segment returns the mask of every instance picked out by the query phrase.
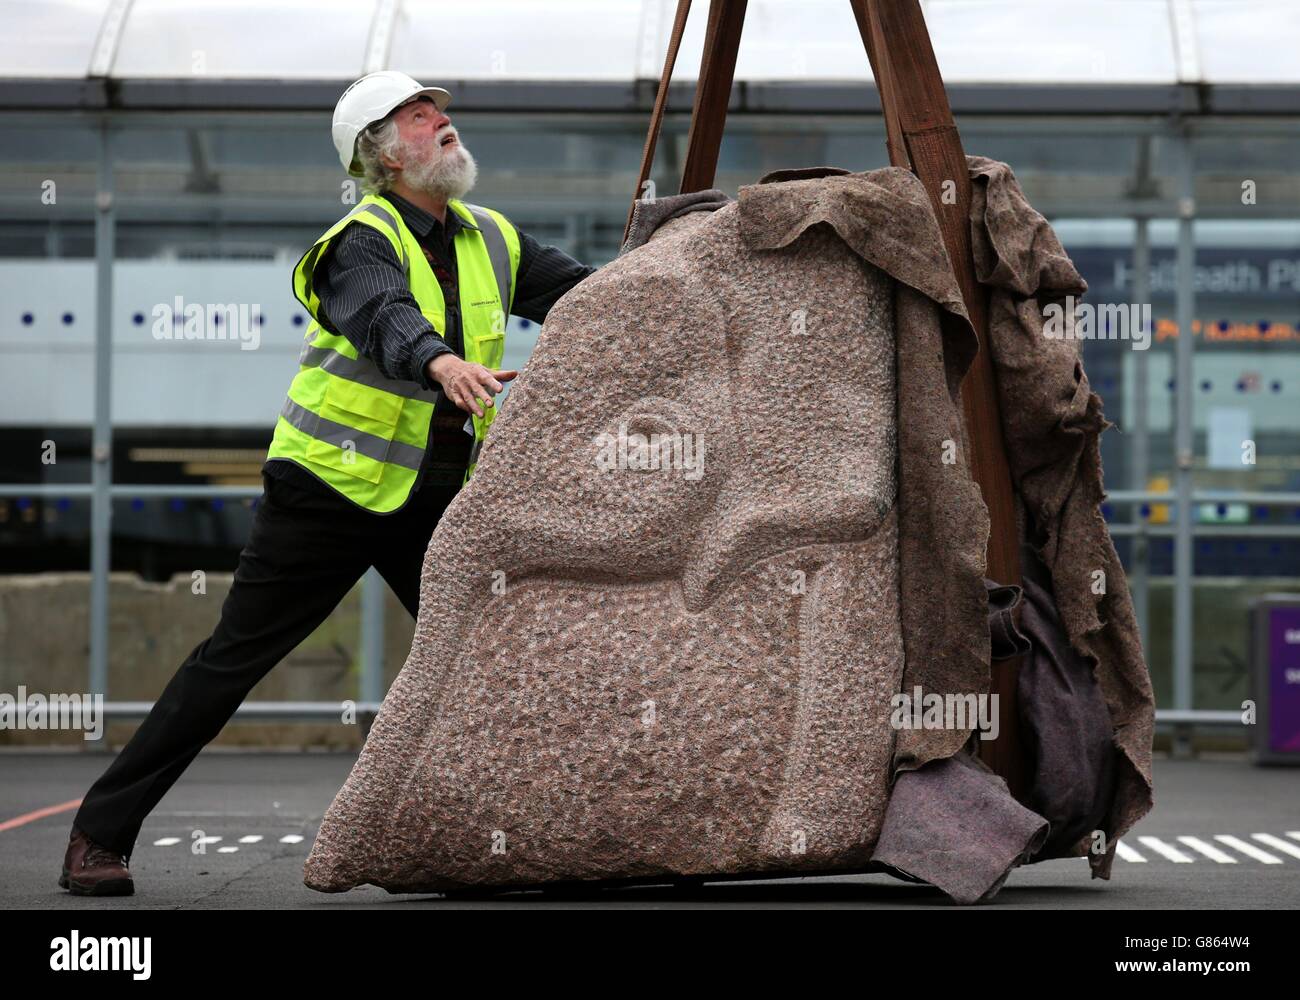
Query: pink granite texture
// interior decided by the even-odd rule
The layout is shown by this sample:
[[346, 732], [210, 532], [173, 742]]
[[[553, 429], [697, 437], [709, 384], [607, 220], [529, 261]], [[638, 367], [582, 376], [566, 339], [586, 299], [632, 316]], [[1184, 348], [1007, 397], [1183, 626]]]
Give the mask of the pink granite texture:
[[[988, 518], [964, 463], [957, 388], [974, 346], [928, 199], [913, 175], [891, 168], [862, 174], [825, 170], [771, 175], [719, 209], [676, 216], [560, 300], [487, 440], [475, 475], [450, 506], [429, 544], [415, 640], [349, 777], [328, 810], [303, 872], [306, 885], [330, 893], [369, 883], [400, 893], [576, 880], [869, 870], [898, 776], [962, 753], [970, 732], [893, 729], [889, 699], [900, 690], [986, 692], [990, 646], [982, 559]], [[1014, 383], [1029, 416], [1004, 428], [1022, 451], [1013, 469], [1024, 501], [1048, 539], [1045, 552], [1072, 641], [1095, 659], [1125, 764], [1107, 832], [1117, 837], [1150, 807], [1151, 697], [1122, 574], [1102, 600], [1073, 589], [1087, 575], [1070, 554], [1117, 568], [1102, 521], [1087, 512], [1101, 486], [1095, 439], [1104, 423], [1069, 344], [1042, 350], [1023, 300], [1067, 273], [1033, 269], [1049, 246], [1004, 164], [971, 159], [980, 197], [978, 261], [994, 288], [995, 354], [1036, 377]], [[933, 880], [961, 902], [988, 896], [1038, 841], [1042, 822], [984, 779], [1008, 823], [987, 869]], [[1113, 848], [1093, 869], [1108, 878]], [[955, 439], [960, 461], [943, 460]]]

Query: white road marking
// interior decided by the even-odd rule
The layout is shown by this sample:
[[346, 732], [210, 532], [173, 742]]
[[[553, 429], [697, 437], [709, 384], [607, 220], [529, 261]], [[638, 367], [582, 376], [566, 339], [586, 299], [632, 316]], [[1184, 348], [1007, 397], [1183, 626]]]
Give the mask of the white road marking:
[[[1195, 856], [1156, 836], [1137, 836], [1137, 841], [1163, 859], [1176, 863], [1191, 863], [1204, 858], [1219, 864], [1237, 864], [1239, 859], [1204, 838], [1188, 835], [1180, 835], [1173, 838], [1186, 848], [1195, 852]], [[1215, 835], [1212, 839], [1255, 861], [1265, 864], [1284, 864], [1284, 859], [1266, 851], [1247, 840], [1233, 835]], [[1249, 834], [1251, 839], [1283, 855], [1300, 860], [1300, 847], [1284, 838], [1300, 843], [1300, 830], [1291, 830], [1280, 836], [1268, 833]], [[1116, 853], [1121, 860], [1131, 863], [1147, 863], [1150, 859], [1121, 839], [1116, 845]], [[152, 843], [157, 847], [169, 847], [182, 843], [182, 837], [161, 837]], [[253, 844], [263, 842], [267, 837], [259, 834], [249, 834], [238, 837], [239, 844]], [[304, 841], [304, 835], [286, 834], [277, 839], [283, 844], [298, 844]], [[216, 844], [224, 840], [220, 834], [193, 838], [199, 844]], [[239, 852], [237, 846], [222, 846], [216, 852], [225, 854]], [[1089, 860], [1084, 856], [1079, 856], [1074, 860]]]
[[1236, 858], [1199, 838], [1191, 836], [1178, 836], [1178, 840], [1186, 845], [1203, 854], [1210, 859], [1221, 864], [1234, 864], [1238, 863]]
[[[173, 836], [160, 838], [152, 842], [154, 847], [169, 847], [182, 843], [183, 838]], [[238, 837], [238, 844], [254, 844], [262, 842], [266, 839], [264, 835], [258, 834], [249, 834]], [[222, 841], [223, 837], [219, 835], [207, 835], [200, 837], [192, 838], [195, 843], [206, 845], [216, 844]], [[280, 843], [289, 844], [298, 844], [304, 840], [304, 835], [288, 834], [278, 838]], [[238, 852], [239, 847], [229, 845], [218, 848], [217, 853], [229, 854]]]
[[1252, 834], [1252, 838], [1260, 842], [1281, 852], [1296, 858], [1300, 858], [1300, 847], [1293, 845], [1282, 839], [1271, 834], [1263, 833]]
[[1279, 864], [1283, 863], [1281, 859], [1274, 856], [1237, 837], [1229, 835], [1216, 835], [1214, 839], [1229, 846], [1236, 850], [1265, 864]]
[[1116, 845], [1117, 856], [1126, 862], [1144, 863], [1148, 860], [1138, 852], [1120, 840]]
[[1191, 863], [1195, 860], [1185, 853], [1153, 836], [1139, 836], [1138, 840], [1144, 845], [1172, 862], [1179, 863]]

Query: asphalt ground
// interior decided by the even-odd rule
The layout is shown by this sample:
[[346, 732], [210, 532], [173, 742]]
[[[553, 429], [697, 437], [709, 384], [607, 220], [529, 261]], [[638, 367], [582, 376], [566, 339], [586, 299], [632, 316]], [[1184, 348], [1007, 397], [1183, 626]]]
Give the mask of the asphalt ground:
[[[340, 894], [320, 894], [302, 885], [302, 866], [322, 817], [355, 761], [355, 754], [209, 750], [203, 752], [147, 819], [130, 862], [137, 890], [133, 896], [103, 899], [73, 897], [56, 885], [76, 801], [107, 766], [111, 756], [94, 752], [0, 751], [0, 907], [6, 909], [385, 909], [485, 907], [750, 908], [797, 906], [815, 908], [949, 908], [953, 905], [937, 890], [878, 875], [709, 883], [692, 887], [662, 886], [507, 894], [488, 899], [451, 899], [436, 895], [393, 895], [370, 885]], [[1254, 767], [1244, 756], [1154, 760], [1156, 808], [1125, 837], [1110, 880], [1092, 879], [1085, 858], [1051, 861], [1016, 869], [992, 902], [972, 909], [1100, 910], [1295, 909], [1300, 903], [1300, 768]], [[196, 834], [204, 839], [204, 853], [194, 852]]]

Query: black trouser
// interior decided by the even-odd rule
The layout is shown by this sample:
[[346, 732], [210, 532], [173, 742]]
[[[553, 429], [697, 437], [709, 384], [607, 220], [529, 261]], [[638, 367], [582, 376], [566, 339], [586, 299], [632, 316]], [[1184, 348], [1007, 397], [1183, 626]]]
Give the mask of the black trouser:
[[432, 530], [459, 487], [423, 486], [401, 511], [387, 515], [370, 514], [341, 497], [312, 493], [263, 473], [264, 491], [214, 632], [191, 651], [128, 743], [86, 795], [73, 822], [94, 841], [129, 858], [144, 819], [205, 745], [217, 736], [256, 683], [322, 623], [372, 564], [377, 569], [414, 618], [417, 614], [422, 566]]

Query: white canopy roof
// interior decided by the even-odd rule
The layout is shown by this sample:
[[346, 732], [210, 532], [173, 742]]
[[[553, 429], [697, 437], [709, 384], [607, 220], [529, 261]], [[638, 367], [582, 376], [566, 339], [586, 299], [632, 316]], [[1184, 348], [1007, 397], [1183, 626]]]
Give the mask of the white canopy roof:
[[[630, 81], [657, 77], [672, 22], [675, 0], [474, 0], [185, 0], [0, 0], [0, 78], [108, 78], [349, 79], [381, 67], [401, 69], [429, 83], [462, 80]], [[943, 75], [948, 83], [1063, 84], [1097, 83], [1300, 83], [1300, 5], [1292, 0], [929, 0], [923, 4]], [[737, 71], [738, 80], [866, 80], [871, 78], [847, 0], [750, 0]], [[678, 77], [694, 77], [709, 3], [697, 0], [688, 27]]]

